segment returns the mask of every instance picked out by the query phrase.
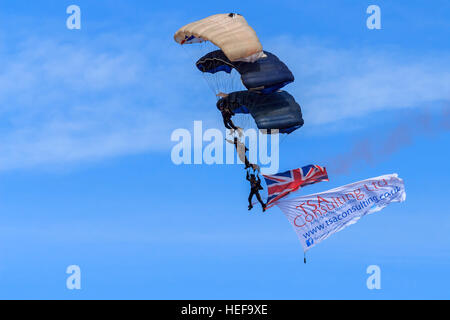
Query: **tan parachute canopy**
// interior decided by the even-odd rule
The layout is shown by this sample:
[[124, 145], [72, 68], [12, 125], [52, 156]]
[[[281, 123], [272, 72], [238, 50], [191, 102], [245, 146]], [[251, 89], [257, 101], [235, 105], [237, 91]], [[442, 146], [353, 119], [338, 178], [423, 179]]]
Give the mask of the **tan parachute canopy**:
[[263, 57], [265, 57], [262, 46], [255, 32], [248, 24], [243, 16], [236, 14], [217, 14], [189, 24], [177, 31], [174, 37], [175, 41], [181, 44], [196, 43], [206, 41], [210, 41], [217, 46], [221, 48], [224, 53], [230, 61], [240, 61], [253, 62]]

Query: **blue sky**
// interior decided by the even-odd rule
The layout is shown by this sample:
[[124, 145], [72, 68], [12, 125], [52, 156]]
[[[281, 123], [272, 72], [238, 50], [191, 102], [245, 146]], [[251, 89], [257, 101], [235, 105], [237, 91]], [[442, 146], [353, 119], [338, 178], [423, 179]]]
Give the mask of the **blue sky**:
[[[339, 299], [448, 298], [450, 255], [450, 207], [447, 201], [449, 173], [450, 43], [449, 3], [445, 1], [375, 1], [279, 1], [228, 1], [224, 4], [207, 1], [188, 2], [110, 1], [41, 1], [37, 3], [0, 1], [0, 220], [0, 298], [85, 299]], [[367, 178], [397, 172], [406, 182], [407, 202], [392, 205], [328, 239], [308, 253], [309, 264], [304, 265], [302, 249], [291, 226], [277, 207], [265, 214], [247, 212], [248, 187], [240, 166], [175, 166], [171, 161], [171, 132], [178, 128], [192, 128], [193, 120], [203, 120], [205, 127], [220, 128], [220, 117], [215, 108], [215, 100], [201, 76], [196, 72], [192, 58], [172, 40], [175, 30], [187, 23], [215, 13], [241, 12], [257, 32], [266, 50], [276, 53], [292, 69], [297, 81], [285, 88], [301, 103], [306, 125], [282, 141], [280, 165], [282, 171], [312, 163], [328, 166], [331, 181], [303, 189], [302, 194], [322, 191]], [[369, 291], [366, 287], [366, 267], [376, 264], [382, 268], [382, 291]], [[67, 291], [65, 269], [70, 265], [82, 267], [82, 291]], [[66, 28], [66, 8], [75, 3], [82, 9], [82, 30], [73, 32]], [[382, 31], [366, 29], [366, 9], [372, 3], [382, 7]]]

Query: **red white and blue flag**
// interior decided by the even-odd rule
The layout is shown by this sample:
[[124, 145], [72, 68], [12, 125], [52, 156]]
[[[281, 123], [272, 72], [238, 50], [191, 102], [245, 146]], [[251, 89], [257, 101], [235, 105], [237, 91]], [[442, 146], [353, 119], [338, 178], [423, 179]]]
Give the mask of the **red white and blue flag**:
[[302, 187], [323, 181], [329, 181], [326, 168], [315, 165], [310, 165], [302, 168], [291, 170], [273, 175], [263, 175], [265, 179], [268, 191], [268, 195], [267, 206], [270, 207], [275, 202], [286, 196], [292, 192], [298, 191]]

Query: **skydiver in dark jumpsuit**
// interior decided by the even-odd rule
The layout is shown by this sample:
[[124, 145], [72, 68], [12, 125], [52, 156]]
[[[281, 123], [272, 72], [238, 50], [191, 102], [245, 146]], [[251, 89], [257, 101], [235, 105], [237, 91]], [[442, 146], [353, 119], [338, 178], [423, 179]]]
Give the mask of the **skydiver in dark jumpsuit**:
[[235, 114], [226, 104], [223, 100], [219, 100], [217, 104], [217, 108], [218, 108], [222, 115], [224, 124], [227, 129], [232, 130], [238, 130], [238, 128], [236, 127], [231, 119]]
[[266, 210], [266, 205], [262, 200], [259, 191], [263, 189], [261, 185], [261, 181], [258, 175], [257, 179], [254, 173], [250, 175], [247, 171], [247, 175], [246, 179], [250, 182], [251, 186], [251, 191], [248, 199], [249, 203], [249, 205], [248, 210], [252, 210], [253, 207], [252, 202], [253, 197], [255, 194], [258, 201], [259, 201], [262, 207], [264, 213]]

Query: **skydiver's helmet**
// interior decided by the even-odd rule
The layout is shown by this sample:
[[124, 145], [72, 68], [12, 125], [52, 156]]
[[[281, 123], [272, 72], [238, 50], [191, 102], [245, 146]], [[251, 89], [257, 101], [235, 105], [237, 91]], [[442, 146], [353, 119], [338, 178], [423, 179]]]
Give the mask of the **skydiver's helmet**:
[[219, 110], [222, 111], [227, 107], [227, 103], [226, 103], [225, 99], [222, 98], [218, 100], [216, 105]]

